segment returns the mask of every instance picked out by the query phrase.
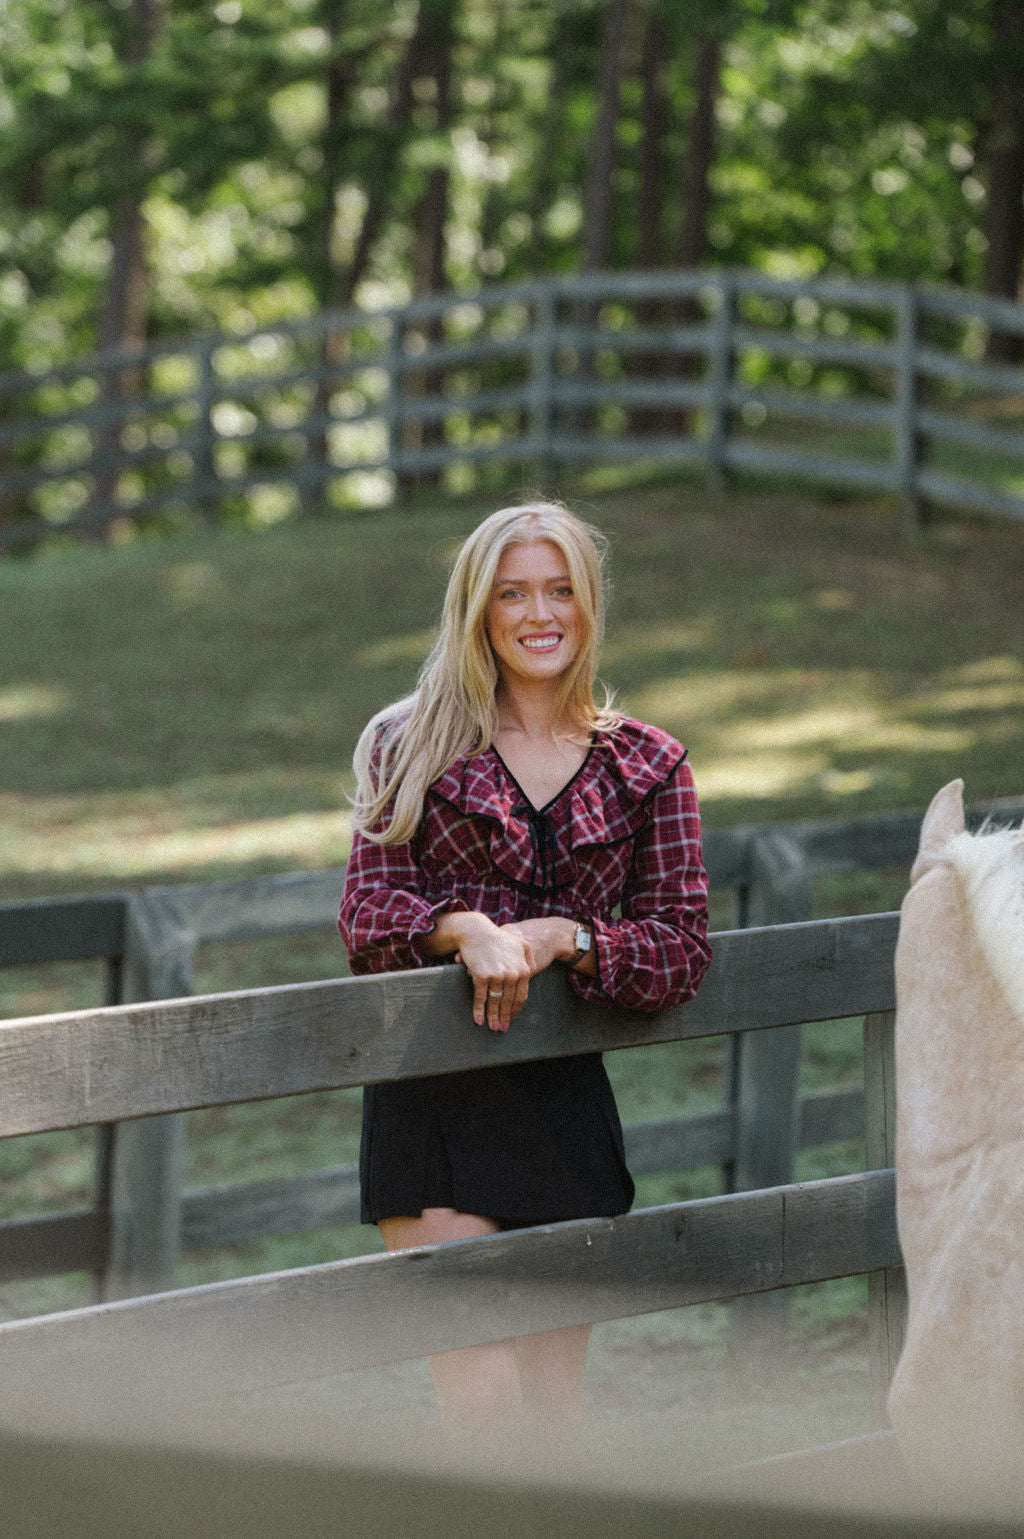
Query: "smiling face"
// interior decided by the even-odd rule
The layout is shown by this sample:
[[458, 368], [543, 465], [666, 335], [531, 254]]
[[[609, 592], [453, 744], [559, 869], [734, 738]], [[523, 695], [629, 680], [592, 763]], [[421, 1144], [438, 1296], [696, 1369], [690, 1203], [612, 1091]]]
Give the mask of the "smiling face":
[[504, 686], [556, 684], [577, 657], [583, 642], [584, 627], [565, 554], [549, 540], [512, 544], [503, 551], [485, 613], [486, 630]]

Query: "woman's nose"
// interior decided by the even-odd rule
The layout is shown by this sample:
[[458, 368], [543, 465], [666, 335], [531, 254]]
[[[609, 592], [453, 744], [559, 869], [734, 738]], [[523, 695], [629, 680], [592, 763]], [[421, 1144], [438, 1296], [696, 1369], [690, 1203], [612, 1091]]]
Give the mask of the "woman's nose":
[[534, 620], [550, 618], [551, 608], [547, 594], [542, 591], [537, 591], [530, 594], [527, 611], [530, 619]]

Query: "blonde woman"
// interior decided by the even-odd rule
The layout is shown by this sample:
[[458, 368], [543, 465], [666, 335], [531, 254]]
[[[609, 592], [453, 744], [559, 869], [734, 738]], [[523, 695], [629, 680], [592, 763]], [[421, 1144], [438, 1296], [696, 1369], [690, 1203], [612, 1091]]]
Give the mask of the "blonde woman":
[[[357, 746], [356, 830], [338, 924], [356, 974], [460, 962], [472, 980], [474, 1026], [506, 1033], [527, 999], [531, 978], [550, 966], [565, 967], [573, 989], [586, 1000], [654, 1012], [693, 996], [710, 959], [698, 809], [685, 749], [667, 734], [594, 703], [595, 666], [602, 629], [602, 537], [562, 506], [542, 503], [503, 509], [485, 520], [465, 542], [451, 575], [440, 632], [412, 695], [373, 718]], [[377, 1223], [388, 1250], [554, 1221], [624, 1213], [634, 1199], [616, 1106], [599, 1053], [377, 1085], [365, 1091], [361, 1170], [363, 1221]], [[495, 1432], [527, 1422], [563, 1437], [579, 1424], [588, 1326], [436, 1355], [430, 1360], [443, 1419], [449, 1431]]]

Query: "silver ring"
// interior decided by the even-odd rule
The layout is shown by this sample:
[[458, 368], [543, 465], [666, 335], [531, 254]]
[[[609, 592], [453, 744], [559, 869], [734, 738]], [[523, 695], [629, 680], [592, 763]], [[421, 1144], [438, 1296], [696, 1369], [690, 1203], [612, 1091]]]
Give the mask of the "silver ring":
[[503, 993], [503, 990], [488, 990], [488, 997], [502, 997]]

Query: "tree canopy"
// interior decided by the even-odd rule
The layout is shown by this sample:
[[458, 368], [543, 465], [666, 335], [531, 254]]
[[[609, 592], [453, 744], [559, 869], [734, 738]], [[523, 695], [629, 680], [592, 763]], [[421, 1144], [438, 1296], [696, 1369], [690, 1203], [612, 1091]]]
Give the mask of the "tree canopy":
[[588, 268], [728, 264], [799, 276], [836, 273], [961, 284], [1016, 298], [1024, 249], [1024, 32], [1014, 0], [646, 0], [222, 0], [25, 0], [0, 12], [0, 347], [3, 368], [40, 370], [104, 343], [139, 341], [203, 328], [237, 329], [348, 302], [372, 305], [439, 290], [470, 291], [491, 280]]

